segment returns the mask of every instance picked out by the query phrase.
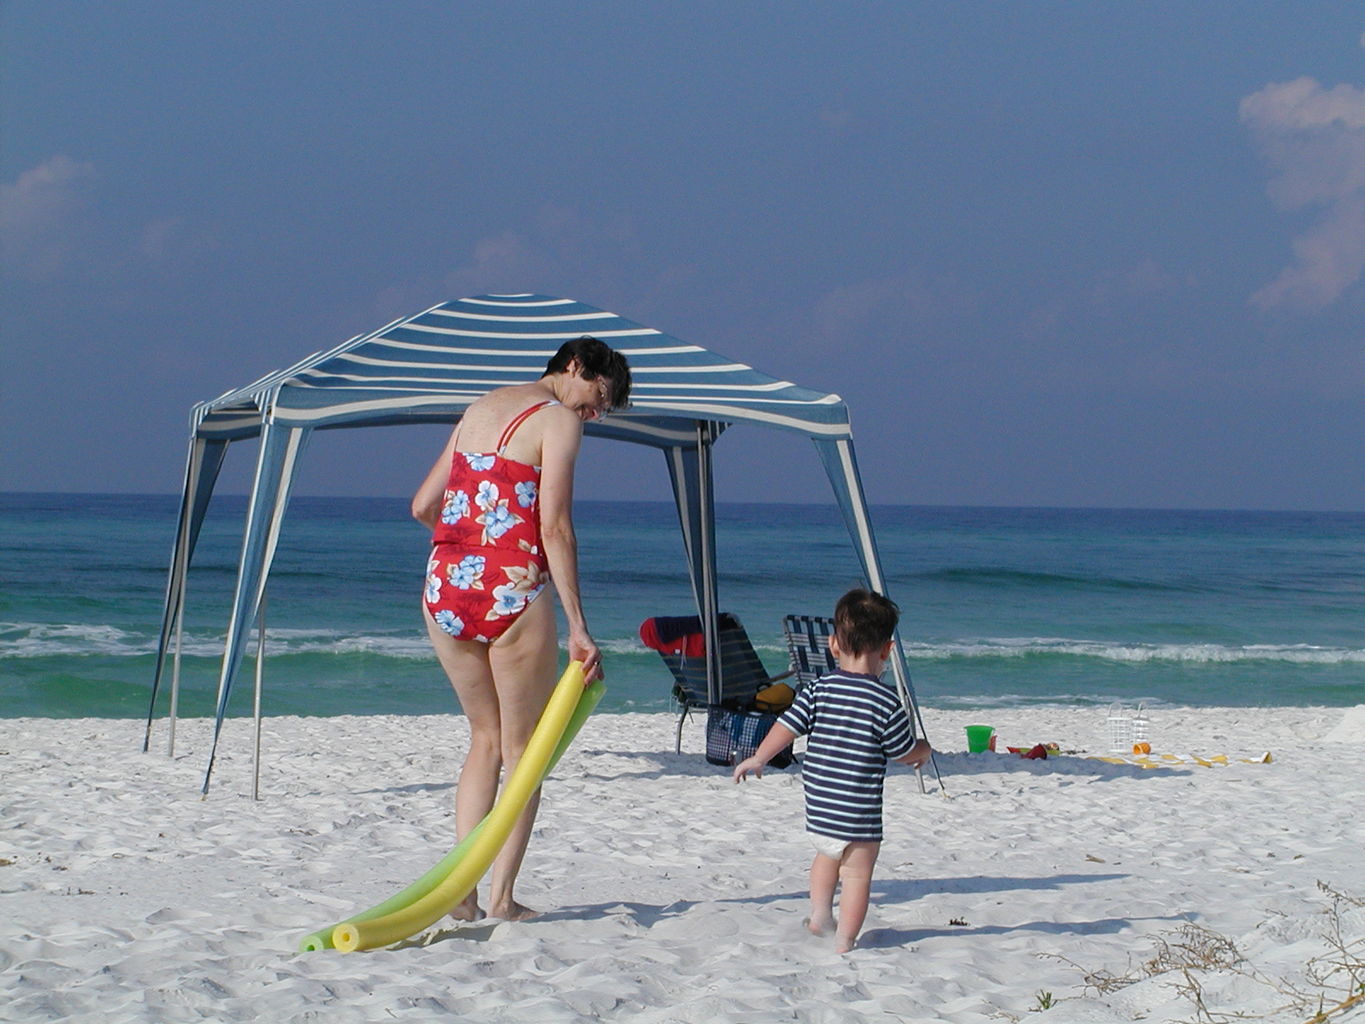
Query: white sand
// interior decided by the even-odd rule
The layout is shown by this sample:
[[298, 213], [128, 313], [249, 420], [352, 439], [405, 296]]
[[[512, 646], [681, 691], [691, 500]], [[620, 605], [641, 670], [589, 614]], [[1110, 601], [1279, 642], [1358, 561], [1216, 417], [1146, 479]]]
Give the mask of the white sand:
[[[802, 835], [800, 775], [791, 769], [739, 787], [701, 758], [702, 724], [689, 724], [682, 755], [673, 754], [671, 715], [596, 715], [551, 779], [519, 893], [545, 914], [533, 922], [441, 926], [401, 948], [354, 954], [294, 952], [301, 935], [392, 895], [432, 866], [452, 845], [452, 778], [467, 735], [459, 717], [267, 719], [261, 802], [250, 801], [251, 723], [229, 721], [209, 799], [198, 797], [210, 725], [182, 721], [176, 759], [164, 757], [165, 725], [158, 722], [153, 755], [140, 754], [141, 723], [99, 720], [0, 720], [0, 1019], [8, 1021], [433, 1021], [807, 1021], [1083, 1022], [1196, 1020], [1182, 973], [1164, 973], [1105, 994], [1085, 985], [1084, 971], [1130, 972], [1155, 954], [1154, 942], [1190, 921], [1229, 938], [1245, 958], [1238, 970], [1193, 972], [1208, 1011], [1285, 1022], [1308, 1019], [1278, 988], [1312, 989], [1304, 968], [1330, 952], [1328, 902], [1317, 881], [1365, 898], [1365, 709], [1159, 709], [1152, 721], [1154, 749], [1198, 754], [1275, 755], [1273, 764], [1145, 770], [1070, 756], [1040, 762], [964, 751], [963, 724], [987, 719], [1012, 746], [1052, 740], [1071, 750], [1101, 750], [1104, 710], [1042, 708], [985, 714], [925, 711], [950, 799], [920, 793], [913, 773], [896, 769], [887, 783], [887, 832], [862, 947], [843, 957], [803, 930], [809, 850]], [[1351, 907], [1340, 918], [1359, 960], [1365, 913]], [[1050, 992], [1057, 1005], [1035, 1017], [1039, 992]], [[1362, 1008], [1331, 1019], [1365, 1021]]]

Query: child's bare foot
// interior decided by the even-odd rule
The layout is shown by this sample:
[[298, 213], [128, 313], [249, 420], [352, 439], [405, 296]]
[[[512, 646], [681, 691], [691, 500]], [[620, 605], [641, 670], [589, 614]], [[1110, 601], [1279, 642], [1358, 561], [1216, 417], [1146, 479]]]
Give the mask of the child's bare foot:
[[831, 916], [815, 916], [804, 919], [803, 923], [810, 932], [814, 935], [823, 937], [829, 933], [836, 925], [835, 919]]
[[472, 892], [448, 915], [454, 920], [464, 922], [477, 921], [483, 919], [485, 915], [478, 905], [476, 893]]
[[539, 916], [540, 912], [528, 908], [514, 901], [510, 901], [507, 905], [489, 906], [488, 917], [509, 921], [522, 921], [532, 919]]
[[835, 948], [837, 953], [842, 954], [852, 951], [857, 946], [857, 937], [847, 937], [839, 935], [836, 940]]

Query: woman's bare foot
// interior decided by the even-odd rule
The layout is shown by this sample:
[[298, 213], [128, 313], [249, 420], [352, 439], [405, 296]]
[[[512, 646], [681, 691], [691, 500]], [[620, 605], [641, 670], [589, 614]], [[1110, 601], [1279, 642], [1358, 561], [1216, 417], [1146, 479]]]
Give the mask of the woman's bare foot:
[[812, 934], [823, 937], [836, 927], [836, 920], [831, 916], [820, 916], [803, 919], [803, 923]]
[[448, 915], [454, 920], [464, 922], [478, 921], [485, 917], [484, 912], [479, 908], [477, 900], [477, 893], [472, 892]]
[[540, 912], [528, 908], [514, 901], [510, 901], [507, 905], [489, 906], [488, 917], [509, 921], [522, 921], [531, 919], [539, 916]]

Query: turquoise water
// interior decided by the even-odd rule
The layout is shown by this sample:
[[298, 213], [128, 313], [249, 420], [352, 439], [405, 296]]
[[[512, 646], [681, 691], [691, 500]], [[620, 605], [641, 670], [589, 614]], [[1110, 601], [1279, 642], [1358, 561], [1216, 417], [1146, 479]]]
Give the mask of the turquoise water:
[[[1203, 705], [1354, 705], [1365, 701], [1365, 514], [877, 507], [872, 512], [892, 595], [903, 608], [902, 634], [916, 692], [925, 706], [981, 707], [1047, 702], [1098, 705], [1117, 700]], [[145, 716], [177, 505], [175, 496], [0, 495], [0, 717]], [[268, 714], [412, 714], [455, 711], [457, 706], [427, 646], [418, 608], [428, 540], [399, 499], [296, 499], [289, 508], [268, 594], [264, 708]], [[669, 678], [658, 657], [638, 641], [639, 621], [650, 615], [693, 612], [676, 517], [668, 504], [582, 502], [576, 511], [588, 618], [608, 660], [606, 711], [667, 709]], [[860, 582], [846, 531], [832, 506], [723, 504], [718, 511], [721, 604], [741, 617], [765, 661], [776, 671], [786, 664], [778, 627], [787, 612], [828, 614], [840, 592]], [[241, 497], [219, 497], [211, 510], [190, 577], [180, 714], [211, 715], [245, 506]], [[251, 660], [233, 693], [232, 714], [251, 713]]]

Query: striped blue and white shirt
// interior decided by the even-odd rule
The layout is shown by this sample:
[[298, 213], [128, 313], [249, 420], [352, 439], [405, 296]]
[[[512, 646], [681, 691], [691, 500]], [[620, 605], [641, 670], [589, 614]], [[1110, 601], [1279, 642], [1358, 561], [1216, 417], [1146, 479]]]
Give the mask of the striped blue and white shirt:
[[846, 841], [880, 841], [882, 837], [882, 796], [886, 762], [906, 756], [915, 741], [914, 730], [895, 691], [875, 676], [841, 671], [824, 676], [800, 691], [793, 704], [778, 721], [798, 735], [809, 736], [802, 766], [806, 803], [806, 826], [808, 831]]

